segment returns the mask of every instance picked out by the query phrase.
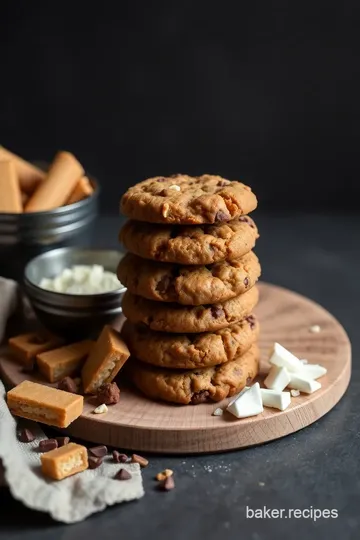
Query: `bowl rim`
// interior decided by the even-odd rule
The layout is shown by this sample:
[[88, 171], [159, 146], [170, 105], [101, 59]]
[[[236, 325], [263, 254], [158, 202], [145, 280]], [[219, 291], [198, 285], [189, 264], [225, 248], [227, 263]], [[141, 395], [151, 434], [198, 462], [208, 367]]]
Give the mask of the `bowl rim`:
[[65, 293], [53, 291], [50, 291], [41, 287], [32, 280], [30, 278], [28, 274], [29, 272], [29, 268], [38, 261], [45, 258], [50, 257], [51, 254], [59, 255], [70, 252], [100, 252], [107, 253], [111, 252], [115, 254], [119, 255], [119, 262], [125, 253], [119, 250], [113, 249], [82, 248], [80, 247], [62, 247], [60, 248], [52, 249], [38, 255], [31, 259], [25, 266], [23, 274], [23, 281], [26, 288], [30, 288], [39, 294], [45, 295], [49, 298], [59, 298], [61, 297], [71, 299], [87, 298], [88, 299], [101, 297], [110, 299], [110, 298], [126, 292], [127, 288], [123, 285], [119, 288], [114, 290], [100, 293], [86, 294], [79, 294]]

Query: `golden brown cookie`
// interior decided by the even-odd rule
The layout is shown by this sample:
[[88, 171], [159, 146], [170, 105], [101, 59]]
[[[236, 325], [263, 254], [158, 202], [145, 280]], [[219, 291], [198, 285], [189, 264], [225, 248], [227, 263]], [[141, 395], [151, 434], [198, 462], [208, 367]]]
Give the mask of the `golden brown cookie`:
[[255, 209], [257, 205], [257, 199], [249, 187], [238, 181], [231, 182], [219, 176], [207, 175], [196, 177], [181, 174], [168, 177], [156, 177], [145, 180], [128, 189], [121, 199], [121, 212], [132, 219], [153, 223], [202, 224], [206, 223], [227, 222], [239, 216], [247, 214]]
[[164, 368], [181, 369], [188, 369], [203, 368], [228, 362], [244, 354], [255, 342], [259, 333], [259, 325], [255, 316], [251, 315], [240, 322], [215, 332], [210, 332], [195, 334], [171, 334], [153, 331], [144, 326], [136, 325], [126, 321], [122, 329], [122, 335], [128, 346], [133, 356], [146, 363]]
[[241, 258], [233, 261], [224, 261], [207, 266], [181, 266], [173, 264], [144, 260], [134, 254], [127, 254], [119, 263], [117, 274], [119, 279], [131, 293], [153, 300], [167, 302], [174, 302], [184, 305], [197, 305], [223, 302], [247, 291], [257, 282], [261, 272], [260, 264], [255, 253], [250, 252]]
[[157, 331], [176, 333], [193, 333], [215, 331], [240, 321], [251, 314], [258, 301], [258, 288], [254, 287], [245, 293], [224, 302], [210, 305], [190, 306], [184, 306], [177, 304], [169, 303], [169, 304], [153, 301], [134, 295], [128, 291], [124, 295], [122, 306], [125, 317], [135, 324], [143, 323], [151, 329]]
[[120, 240], [129, 251], [143, 258], [179, 264], [191, 265], [210, 264], [224, 260], [235, 260], [252, 250], [259, 236], [257, 228], [253, 220], [248, 216], [242, 216], [229, 222], [210, 225], [187, 226], [148, 224], [138, 221], [131, 220], [125, 223], [120, 232]]
[[239, 392], [255, 378], [258, 372], [259, 354], [258, 346], [254, 344], [244, 355], [232, 361], [217, 366], [187, 371], [178, 371], [154, 367], [136, 360], [131, 360], [128, 364], [128, 371], [131, 379], [137, 388], [149, 397], [155, 400], [162, 400], [182, 404], [197, 404], [209, 401], [220, 401]]

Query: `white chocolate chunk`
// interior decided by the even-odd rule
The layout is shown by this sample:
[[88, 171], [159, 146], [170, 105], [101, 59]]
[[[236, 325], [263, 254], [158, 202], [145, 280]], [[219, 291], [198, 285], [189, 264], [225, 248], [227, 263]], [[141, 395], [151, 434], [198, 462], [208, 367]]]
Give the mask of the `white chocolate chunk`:
[[223, 414], [223, 409], [219, 408], [217, 408], [213, 411], [212, 415], [215, 416], [222, 416]]
[[298, 397], [300, 395], [300, 391], [295, 389], [291, 389], [291, 391], [290, 392], [292, 397]]
[[174, 184], [174, 185], [169, 186], [169, 189], [171, 189], [175, 190], [179, 192], [181, 191], [181, 187], [177, 185]]
[[310, 325], [309, 331], [312, 333], [319, 333], [321, 331], [321, 327], [318, 325], [312, 325], [311, 327]]
[[273, 351], [269, 359], [269, 363], [277, 366], [286, 368], [289, 372], [296, 372], [300, 371], [303, 366], [302, 362], [293, 354], [278, 343], [274, 343]]
[[285, 392], [268, 389], [261, 389], [261, 393], [262, 401], [264, 406], [278, 409], [282, 411], [286, 409], [291, 403], [291, 399], [290, 392]]
[[294, 389], [298, 390], [304, 393], [311, 394], [321, 388], [321, 384], [317, 381], [306, 377], [301, 374], [291, 374], [291, 379], [288, 387]]
[[103, 414], [107, 412], [108, 412], [108, 408], [106, 404], [102, 404], [96, 408], [93, 412], [95, 414]]
[[310, 379], [317, 379], [323, 376], [327, 373], [327, 369], [324, 367], [318, 364], [308, 364], [303, 366], [301, 373], [301, 375], [306, 377]]
[[40, 287], [49, 290], [61, 293], [82, 295], [85, 294], [96, 294], [110, 292], [118, 289], [122, 286], [115, 273], [104, 270], [103, 266], [95, 264], [91, 266], [80, 265], [76, 265], [71, 268], [65, 268], [60, 275], [56, 276], [52, 279], [44, 278], [40, 281]]
[[232, 414], [238, 418], [245, 418], [257, 415], [263, 412], [263, 405], [261, 395], [260, 387], [259, 383], [256, 383], [248, 389], [246, 388], [228, 405], [227, 410]]
[[283, 367], [279, 367], [275, 365], [273, 365], [270, 370], [268, 375], [264, 381], [265, 386], [269, 389], [275, 390], [281, 393], [286, 387], [290, 381], [290, 375], [287, 369]]

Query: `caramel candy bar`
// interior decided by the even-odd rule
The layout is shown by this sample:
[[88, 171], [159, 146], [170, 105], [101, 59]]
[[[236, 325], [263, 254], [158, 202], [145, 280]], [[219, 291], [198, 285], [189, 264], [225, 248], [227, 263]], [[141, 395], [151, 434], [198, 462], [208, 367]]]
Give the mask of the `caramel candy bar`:
[[113, 380], [130, 355], [128, 348], [117, 332], [109, 326], [105, 326], [102, 331], [85, 364], [82, 370], [82, 374], [83, 388], [85, 393], [95, 394], [100, 386]]
[[23, 159], [2, 147], [0, 147], [0, 160], [10, 161], [13, 163], [18, 177], [21, 190], [28, 194], [33, 192], [40, 182], [45, 179], [46, 173]]
[[67, 376], [70, 376], [80, 370], [86, 359], [94, 342], [90, 340], [85, 340], [80, 342], [68, 345], [52, 350], [38, 354], [36, 359], [39, 370], [44, 376], [48, 382], [56, 382]]
[[69, 199], [66, 204], [68, 205], [71, 204], [78, 202], [83, 199], [89, 196], [93, 193], [94, 190], [89, 180], [86, 176], [83, 176], [78, 182], [75, 187]]
[[75, 443], [70, 443], [66, 445], [48, 452], [41, 456], [41, 463], [42, 471], [44, 475], [55, 480], [60, 480], [85, 470], [88, 468], [88, 456], [86, 447], [80, 445]]
[[9, 339], [8, 343], [16, 358], [27, 368], [31, 368], [37, 355], [46, 351], [59, 347], [63, 344], [63, 340], [56, 336], [42, 336], [36, 333], [26, 333]]
[[71, 153], [67, 152], [58, 152], [50, 168], [47, 176], [39, 186], [29, 200], [25, 207], [25, 212], [34, 212], [50, 210], [58, 207], [64, 205], [69, 198], [79, 180], [83, 176], [84, 171], [81, 165]]
[[21, 194], [18, 177], [13, 163], [9, 161], [0, 161], [0, 213], [22, 213], [23, 207], [22, 205]]
[[13, 415], [61, 428], [66, 428], [77, 418], [82, 414], [83, 408], [83, 396], [77, 395], [39, 384], [28, 381], [24, 381], [7, 393], [7, 404]]

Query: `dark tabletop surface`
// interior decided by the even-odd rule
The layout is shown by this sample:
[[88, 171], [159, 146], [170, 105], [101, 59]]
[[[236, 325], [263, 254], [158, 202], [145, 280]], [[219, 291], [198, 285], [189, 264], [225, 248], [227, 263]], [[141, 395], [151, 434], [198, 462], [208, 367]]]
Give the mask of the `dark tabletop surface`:
[[[353, 371], [351, 384], [344, 398], [330, 413], [306, 429], [282, 439], [262, 446], [215, 455], [169, 457], [165, 456], [150, 456], [150, 465], [143, 473], [146, 494], [141, 500], [111, 508], [78, 524], [65, 526], [54, 522], [46, 515], [30, 511], [14, 500], [5, 488], [0, 488], [0, 538], [35, 540], [98, 538], [105, 540], [115, 538], [130, 540], [155, 537], [159, 540], [208, 539], [233, 539], [266, 540], [278, 538], [304, 539], [308, 540], [321, 538], [346, 540], [359, 538], [360, 516], [360, 375], [359, 362], [360, 338], [358, 313], [360, 302], [360, 217], [340, 215], [265, 216], [257, 213], [256, 218], [261, 234], [257, 249], [263, 268], [263, 279], [294, 290], [317, 301], [334, 314], [347, 330], [353, 346]], [[246, 518], [246, 505], [252, 509], [272, 508], [281, 509], [336, 509], [339, 518], [320, 518], [316, 522], [310, 518], [266, 519]], [[94, 245], [104, 247], [116, 247], [120, 218], [102, 216], [96, 229]], [[177, 481], [176, 490], [166, 493], [155, 491], [153, 475], [167, 466], [175, 470]]]

